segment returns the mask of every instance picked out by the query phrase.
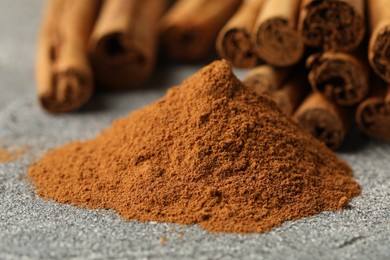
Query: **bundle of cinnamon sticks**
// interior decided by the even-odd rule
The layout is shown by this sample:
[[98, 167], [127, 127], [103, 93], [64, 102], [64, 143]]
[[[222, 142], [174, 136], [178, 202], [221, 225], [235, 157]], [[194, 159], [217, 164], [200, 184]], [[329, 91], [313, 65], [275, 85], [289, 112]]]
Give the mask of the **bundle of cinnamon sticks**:
[[305, 47], [303, 39], [298, 31], [298, 22], [300, 6], [300, 0], [243, 0], [241, 7], [226, 24], [219, 33], [216, 45], [217, 51], [221, 57], [230, 61], [234, 66], [244, 68], [250, 68], [256, 66], [260, 60], [274, 66], [284, 67], [296, 64], [300, 61], [304, 53]]
[[[349, 129], [354, 122], [368, 135], [384, 140], [390, 141], [390, 58], [388, 54], [390, 50], [390, 0], [371, 0], [366, 2], [362, 0], [302, 0], [297, 2], [299, 18], [295, 29], [308, 50], [305, 54], [301, 55], [305, 68], [300, 65], [285, 67], [262, 58], [267, 64], [251, 69], [244, 80], [246, 84], [260, 91], [269, 93], [284, 112], [298, 122], [302, 127], [332, 148], [336, 149], [340, 147]], [[276, 18], [276, 14], [272, 14], [266, 7], [277, 1], [265, 0], [257, 12], [262, 13], [266, 10], [268, 19]], [[288, 33], [281, 36], [282, 31], [274, 31], [273, 37], [287, 37]], [[258, 42], [252, 38], [251, 42], [254, 51]], [[273, 32], [272, 23], [268, 27], [268, 34]], [[369, 28], [365, 27], [365, 19], [369, 20]], [[253, 33], [254, 27], [247, 27]], [[237, 15], [246, 16], [237, 12]], [[369, 14], [367, 19], [364, 14]], [[285, 70], [290, 71], [286, 75]], [[285, 1], [291, 3], [295, 1]]]
[[46, 10], [44, 15], [39, 37], [36, 69], [38, 88], [38, 95], [41, 105], [48, 111], [54, 113], [72, 112], [79, 109], [92, 97], [95, 86], [107, 87], [111, 89], [128, 89], [142, 85], [150, 78], [157, 60], [159, 47], [165, 53], [176, 59], [187, 61], [194, 61], [199, 60], [208, 55], [213, 46], [219, 31], [241, 4], [242, 0], [178, 0], [167, 10], [169, 0], [90, 0], [86, 1], [66, 0], [46, 0]]
[[45, 109], [54, 113], [75, 111], [84, 105], [92, 96], [96, 85], [115, 89], [129, 89], [143, 84], [151, 77], [159, 52], [177, 60], [189, 62], [199, 61], [206, 57], [215, 46], [217, 54], [237, 67], [251, 69], [244, 82], [261, 92], [269, 92], [285, 113], [291, 116], [305, 128], [334, 149], [340, 146], [351, 124], [355, 121], [363, 131], [372, 136], [386, 140], [390, 140], [390, 89], [390, 0], [177, 0], [169, 7], [169, 0], [91, 0], [87, 1], [65, 0], [47, 0], [38, 46], [37, 71], [39, 101]]
[[102, 0], [90, 0], [86, 1], [72, 0], [47, 0], [39, 38], [36, 70], [38, 87], [38, 95], [41, 105], [49, 112], [56, 113], [71, 112], [79, 109], [90, 99], [94, 91], [95, 85], [105, 86], [114, 89], [125, 89], [141, 85], [150, 77], [157, 57], [158, 22], [167, 5], [168, 0]]

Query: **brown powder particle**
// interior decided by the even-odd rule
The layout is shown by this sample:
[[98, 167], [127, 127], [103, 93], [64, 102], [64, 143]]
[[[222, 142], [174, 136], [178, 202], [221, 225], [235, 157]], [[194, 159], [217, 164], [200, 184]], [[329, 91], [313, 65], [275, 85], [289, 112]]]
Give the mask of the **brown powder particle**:
[[160, 245], [163, 246], [168, 242], [168, 237], [164, 235], [165, 236], [161, 237], [160, 241]]
[[352, 177], [352, 170], [323, 144], [304, 132], [277, 108], [268, 96], [257, 93], [243, 85], [233, 74], [230, 66], [224, 61], [216, 61], [188, 79], [179, 87], [172, 88], [161, 100], [133, 113], [128, 117], [115, 121], [113, 126], [92, 140], [72, 143], [51, 151], [29, 169], [29, 175], [42, 197], [60, 202], [93, 208], [112, 208], [125, 218], [147, 221], [174, 222], [184, 224], [198, 224], [209, 231], [232, 232], [262, 232], [281, 225], [285, 221], [310, 216], [326, 210], [336, 210], [344, 208], [351, 199], [360, 193], [359, 187]]

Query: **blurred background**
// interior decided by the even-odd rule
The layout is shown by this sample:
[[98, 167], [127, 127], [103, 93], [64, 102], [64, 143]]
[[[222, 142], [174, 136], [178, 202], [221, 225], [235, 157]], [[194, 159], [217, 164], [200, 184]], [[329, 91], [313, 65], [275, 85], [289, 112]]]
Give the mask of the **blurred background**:
[[[0, 39], [0, 111], [15, 100], [26, 96], [36, 98], [36, 84], [35, 70], [37, 42], [44, 9], [46, 1], [38, 0], [1, 0], [0, 30], [1, 34]], [[154, 72], [152, 77], [147, 83], [135, 90], [117, 93], [109, 92], [100, 93], [99, 96], [110, 95], [124, 96], [129, 95], [133, 92], [138, 93], [142, 89], [146, 89], [149, 94], [153, 89], [157, 92], [153, 97], [144, 101], [140, 98], [138, 106], [143, 106], [163, 95], [168, 87], [180, 84], [186, 78], [217, 57], [215, 53], [211, 53], [207, 58], [194, 64], [186, 63], [180, 63], [169, 61], [157, 65], [157, 71]], [[87, 110], [94, 108], [99, 107], [99, 102], [105, 102], [99, 97], [85, 108]], [[237, 74], [242, 77], [245, 72], [237, 69]], [[40, 106], [37, 99], [35, 106]], [[128, 113], [133, 107], [129, 105]]]

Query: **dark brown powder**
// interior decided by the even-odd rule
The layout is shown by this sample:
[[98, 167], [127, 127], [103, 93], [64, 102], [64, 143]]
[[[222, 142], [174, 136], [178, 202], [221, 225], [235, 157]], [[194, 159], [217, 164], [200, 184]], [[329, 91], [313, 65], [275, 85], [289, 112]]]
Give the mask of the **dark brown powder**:
[[210, 231], [233, 232], [263, 232], [286, 221], [313, 215], [326, 210], [336, 210], [344, 208], [352, 198], [360, 193], [359, 187], [352, 177], [352, 172], [348, 165], [336, 157], [327, 147], [304, 132], [277, 108], [268, 96], [259, 94], [242, 84], [232, 73], [231, 67], [224, 61], [216, 61], [185, 81], [180, 87], [171, 88], [165, 97], [149, 106], [135, 112], [126, 118], [115, 121], [113, 126], [92, 140], [72, 143], [48, 152], [42, 159], [30, 168], [29, 175], [36, 185], [39, 194], [45, 198], [91, 208], [112, 208], [125, 218], [146, 221], [175, 222], [185, 224], [197, 224]]

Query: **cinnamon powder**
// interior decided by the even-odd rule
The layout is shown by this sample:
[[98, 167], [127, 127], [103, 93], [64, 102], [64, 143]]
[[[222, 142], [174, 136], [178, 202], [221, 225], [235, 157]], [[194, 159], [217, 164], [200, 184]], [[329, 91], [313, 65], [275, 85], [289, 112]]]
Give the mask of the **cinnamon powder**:
[[0, 163], [7, 163], [15, 161], [21, 159], [24, 155], [29, 149], [30, 148], [26, 146], [17, 150], [13, 149], [1, 149], [0, 147]]
[[324, 145], [303, 131], [277, 108], [268, 96], [260, 94], [241, 84], [225, 61], [216, 61], [185, 81], [181, 86], [173, 88], [160, 100], [122, 119], [116, 120], [112, 126], [92, 140], [72, 143], [51, 151], [29, 169], [29, 175], [36, 185], [39, 195], [63, 203], [69, 203], [90, 208], [107, 208], [114, 209], [125, 218], [146, 221], [175, 222], [185, 224], [197, 224], [210, 231], [233, 232], [262, 232], [281, 225], [285, 221], [310, 216], [326, 210], [336, 210], [344, 208], [352, 198], [360, 193], [359, 187], [352, 177], [352, 170]]

